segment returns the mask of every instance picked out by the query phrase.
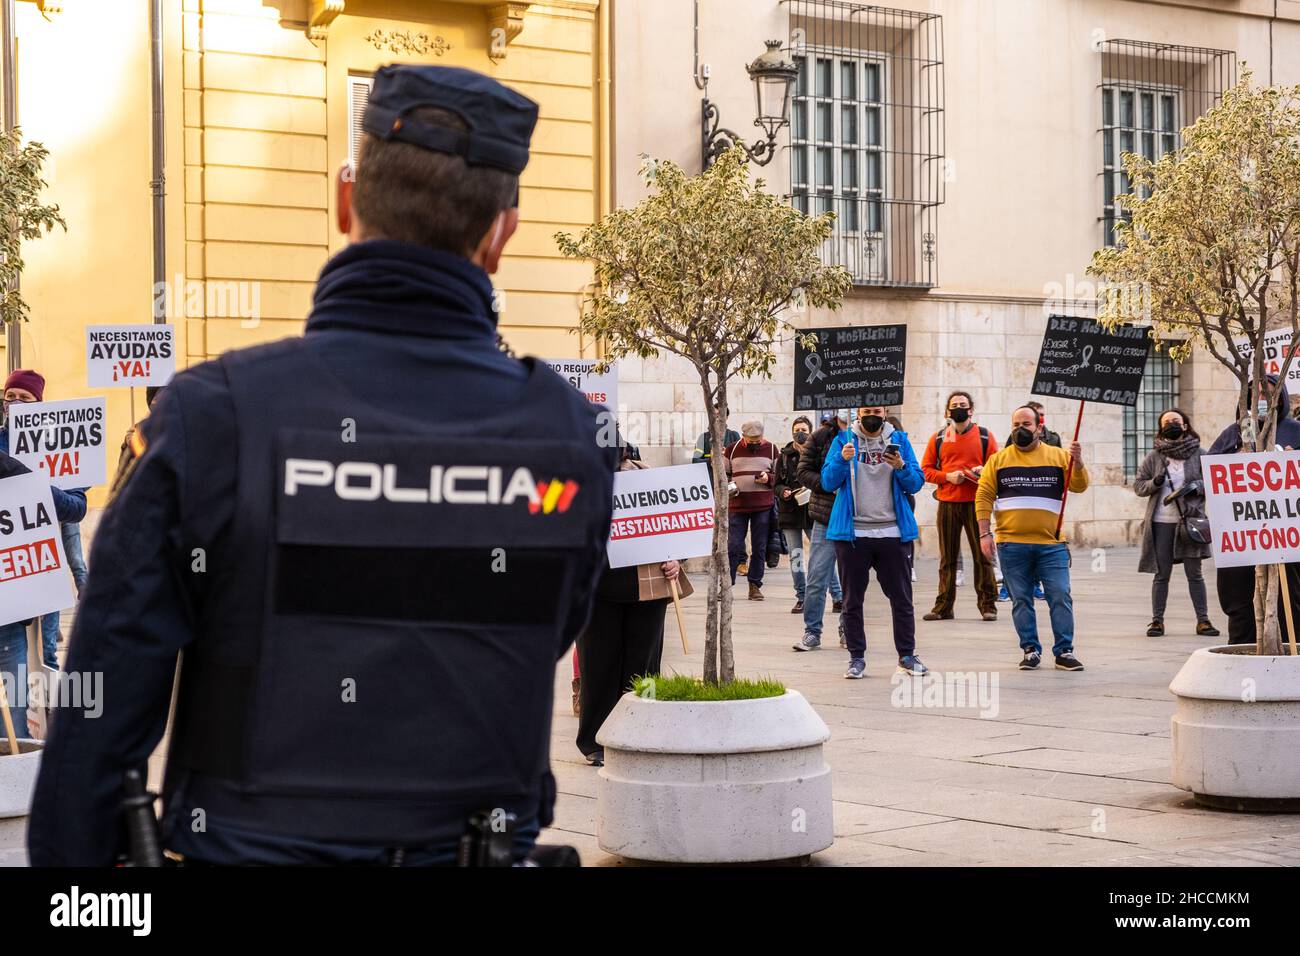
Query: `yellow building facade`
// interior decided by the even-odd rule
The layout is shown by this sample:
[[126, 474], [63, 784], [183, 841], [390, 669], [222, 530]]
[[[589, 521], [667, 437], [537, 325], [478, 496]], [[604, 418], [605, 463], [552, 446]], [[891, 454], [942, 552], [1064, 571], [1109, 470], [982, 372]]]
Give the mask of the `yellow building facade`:
[[[540, 103], [531, 161], [521, 180], [521, 226], [494, 281], [501, 295], [502, 335], [517, 352], [559, 357], [595, 353], [572, 332], [590, 267], [560, 257], [552, 235], [589, 224], [608, 207], [608, 14], [599, 0], [553, 0], [547, 3], [403, 0], [166, 0], [163, 25], [167, 277], [165, 290], [154, 288], [151, 263], [150, 26], [147, 0], [19, 2], [17, 117], [26, 137], [50, 149], [45, 201], [59, 204], [69, 228], [27, 245], [22, 289], [33, 313], [22, 333], [22, 363], [46, 374], [48, 398], [86, 396], [84, 330], [88, 324], [148, 323], [159, 306], [176, 327], [181, 368], [236, 348], [301, 333], [319, 268], [347, 241], [336, 229], [334, 175], [352, 152], [371, 73], [389, 62], [459, 65], [492, 75]], [[143, 394], [109, 393], [110, 434], [120, 434], [143, 408]]]

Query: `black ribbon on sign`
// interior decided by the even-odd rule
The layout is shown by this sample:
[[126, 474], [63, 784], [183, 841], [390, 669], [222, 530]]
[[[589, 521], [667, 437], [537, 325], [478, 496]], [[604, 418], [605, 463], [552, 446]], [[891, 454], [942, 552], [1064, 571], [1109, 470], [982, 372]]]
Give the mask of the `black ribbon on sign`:
[[809, 370], [810, 374], [806, 380], [806, 384], [811, 384], [818, 380], [826, 379], [826, 374], [821, 371], [822, 359], [819, 353], [811, 353], [805, 357], [805, 367]]

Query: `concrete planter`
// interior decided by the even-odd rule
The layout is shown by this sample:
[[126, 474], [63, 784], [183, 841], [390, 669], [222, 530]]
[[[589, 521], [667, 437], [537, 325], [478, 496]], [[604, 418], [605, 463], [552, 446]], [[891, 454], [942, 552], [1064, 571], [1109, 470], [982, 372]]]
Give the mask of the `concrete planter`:
[[0, 730], [0, 854], [25, 847], [27, 821], [43, 751], [43, 743], [35, 740], [18, 738], [19, 754], [11, 757], [8, 753], [8, 742]]
[[624, 695], [596, 737], [605, 750], [605, 765], [598, 774], [596, 830], [599, 845], [607, 852], [632, 859], [682, 863], [738, 863], [801, 858], [830, 846], [833, 841], [831, 778], [821, 745], [830, 737], [827, 726], [800, 693], [790, 690], [780, 697], [724, 702], [670, 702]]
[[1172, 723], [1172, 784], [1191, 792], [1198, 803], [1227, 809], [1300, 810], [1300, 668], [1300, 658], [1288, 656], [1256, 656], [1253, 645], [1204, 648], [1193, 653], [1169, 687], [1178, 699]]

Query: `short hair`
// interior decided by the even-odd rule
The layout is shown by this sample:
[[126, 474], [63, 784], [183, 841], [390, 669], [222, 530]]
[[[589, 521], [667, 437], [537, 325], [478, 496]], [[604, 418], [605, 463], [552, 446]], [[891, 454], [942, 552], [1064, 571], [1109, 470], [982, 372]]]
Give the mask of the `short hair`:
[[1040, 419], [1045, 409], [1043, 405], [1037, 401], [1031, 400], [1026, 403], [1024, 407], [1028, 407], [1034, 410], [1038, 414]]
[[1027, 409], [1033, 412], [1035, 416], [1035, 424], [1041, 424], [1041, 406], [1035, 407], [1035, 403], [1027, 403], [1014, 409], [1013, 410], [1013, 418], [1016, 411], [1023, 409]]
[[810, 419], [803, 415], [796, 417], [792, 423], [792, 428], [801, 422], [807, 425], [811, 432], [813, 425]]
[[[468, 258], [501, 211], [514, 207], [518, 193], [518, 176], [492, 167], [468, 165], [462, 156], [431, 151], [403, 141], [381, 139], [367, 133], [362, 138], [352, 196], [353, 207], [367, 237], [409, 242]], [[411, 111], [410, 118], [431, 126], [467, 133], [469, 126], [453, 112], [433, 107], [424, 107]]]
[[955, 390], [949, 394], [945, 402], [945, 410], [950, 406], [953, 398], [957, 396], [961, 396], [966, 398], [972, 410], [975, 408], [975, 403], [970, 393], [963, 390]]

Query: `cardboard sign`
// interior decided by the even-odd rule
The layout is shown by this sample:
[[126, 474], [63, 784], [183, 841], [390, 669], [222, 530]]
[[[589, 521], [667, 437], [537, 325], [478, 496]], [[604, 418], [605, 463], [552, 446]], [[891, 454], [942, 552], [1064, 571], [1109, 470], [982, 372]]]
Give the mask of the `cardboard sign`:
[[613, 478], [613, 515], [607, 551], [610, 567], [616, 568], [703, 556], [712, 553], [714, 519], [712, 486], [705, 463], [617, 472]]
[[175, 372], [176, 363], [173, 326], [154, 324], [87, 326], [87, 380], [90, 387], [95, 388], [167, 385]]
[[1110, 332], [1092, 319], [1051, 315], [1043, 341], [1031, 394], [1127, 406], [1135, 406], [1151, 346], [1146, 327], [1123, 325]]
[[[1300, 353], [1300, 346], [1291, 346], [1291, 328], [1279, 328], [1266, 333], [1264, 351], [1264, 375], [1278, 375], [1289, 353], [1294, 355], [1288, 368], [1286, 384], [1293, 395], [1300, 384]], [[1253, 349], [1248, 338], [1234, 339], [1234, 344], [1240, 354], [1249, 362], [1253, 362]], [[1251, 377], [1254, 374], [1252, 365]]]
[[815, 351], [807, 349], [796, 339], [795, 364], [794, 408], [799, 411], [901, 405], [903, 401], [907, 329], [905, 324], [879, 326], [830, 328], [801, 330], [816, 334], [818, 343]]
[[105, 399], [101, 397], [50, 402], [11, 404], [9, 412], [10, 454], [60, 489], [83, 488], [106, 483]]
[[602, 406], [617, 414], [618, 371], [617, 364], [612, 362], [607, 371], [602, 373], [594, 370], [600, 363], [596, 360], [578, 359], [543, 359], [544, 362], [586, 396], [593, 405]]
[[39, 474], [24, 474], [0, 480], [0, 622], [20, 622], [40, 615], [72, 606], [75, 602], [72, 578], [67, 569], [60, 531], [49, 483]]
[[1227, 567], [1295, 562], [1300, 559], [1300, 451], [1204, 455], [1201, 460], [1206, 496], [1206, 508], [1211, 528], [1212, 550], [1216, 567]]

